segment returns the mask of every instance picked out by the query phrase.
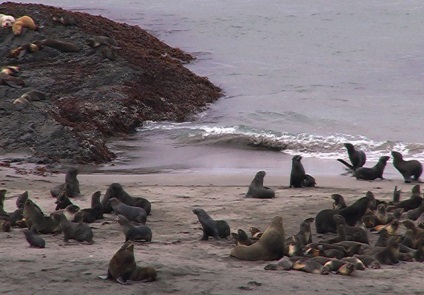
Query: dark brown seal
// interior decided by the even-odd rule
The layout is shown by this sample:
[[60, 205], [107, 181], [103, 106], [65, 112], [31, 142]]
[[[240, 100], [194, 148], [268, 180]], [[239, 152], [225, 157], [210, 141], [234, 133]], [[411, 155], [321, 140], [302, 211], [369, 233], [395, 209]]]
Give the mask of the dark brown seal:
[[402, 154], [398, 152], [392, 150], [391, 154], [393, 158], [393, 165], [399, 172], [403, 177], [405, 183], [409, 183], [411, 182], [411, 178], [412, 176], [414, 181], [419, 181], [419, 177], [421, 176], [423, 169], [422, 164], [417, 160], [404, 160]]
[[350, 169], [355, 170], [361, 167], [365, 164], [366, 160], [366, 156], [365, 152], [357, 149], [356, 150], [352, 143], [345, 143], [344, 145], [347, 151], [351, 164], [350, 164], [345, 161], [341, 159], [336, 160], [342, 163]]
[[146, 199], [142, 197], [134, 197], [130, 196], [127, 192], [125, 192], [121, 184], [117, 183], [112, 183], [108, 188], [101, 202], [103, 206], [104, 213], [112, 213], [112, 208], [109, 202], [110, 198], [116, 198], [125, 204], [131, 206], [140, 207], [145, 210], [147, 215], [150, 215], [151, 211], [151, 203]]
[[305, 173], [305, 170], [302, 163], [301, 162], [302, 157], [299, 155], [295, 155], [292, 159], [292, 165], [290, 177], [290, 183], [289, 187], [299, 188], [304, 187], [313, 187], [317, 184], [316, 183], [315, 179], [311, 176]]
[[383, 175], [387, 162], [390, 158], [391, 157], [386, 156], [382, 156], [376, 164], [376, 165], [370, 168], [366, 167], [361, 167], [355, 170], [353, 174], [357, 179], [366, 180], [374, 180], [378, 178], [383, 179]]
[[274, 198], [275, 196], [275, 191], [272, 189], [263, 185], [266, 172], [262, 170], [263, 171], [258, 171], [255, 176], [251, 183], [250, 183], [248, 191], [245, 196], [249, 198], [258, 198], [263, 199]]
[[80, 47], [72, 43], [56, 39], [45, 39], [41, 40], [37, 40], [33, 42], [33, 43], [38, 45], [50, 47], [62, 52], [78, 52], [82, 49]]
[[67, 170], [65, 177], [65, 183], [63, 183], [53, 188], [50, 192], [52, 196], [53, 197], [57, 198], [57, 196], [61, 194], [64, 190], [66, 195], [69, 198], [81, 196], [79, 182], [77, 176], [79, 172], [77, 168], [71, 168]]
[[143, 208], [139, 207], [131, 206], [125, 204], [118, 199], [116, 198], [111, 198], [109, 201], [115, 214], [120, 214], [124, 216], [129, 220], [132, 221], [136, 221], [134, 222], [145, 224], [147, 220], [147, 216], [146, 212]]
[[150, 242], [152, 239], [152, 233], [151, 229], [147, 226], [145, 225], [136, 226], [132, 225], [126, 217], [122, 215], [118, 214], [118, 222], [122, 227], [125, 237], [125, 241], [131, 240], [132, 241], [146, 241]]
[[106, 276], [98, 276], [104, 280], [109, 279], [114, 280], [122, 284], [126, 284], [130, 281], [139, 281], [148, 282], [155, 281], [157, 277], [157, 271], [152, 267], [141, 267], [136, 265], [134, 254], [134, 245], [132, 241], [127, 241], [114, 255], [109, 262], [108, 271]]
[[71, 16], [63, 15], [53, 15], [52, 18], [53, 21], [60, 23], [65, 26], [70, 26], [77, 25], [77, 23], [76, 19]]
[[193, 213], [197, 215], [198, 219], [202, 226], [203, 234], [201, 240], [208, 240], [210, 235], [216, 239], [225, 238], [230, 235], [230, 228], [228, 224], [225, 220], [213, 220], [205, 210], [200, 208], [197, 208], [192, 210]]
[[31, 199], [26, 199], [24, 206], [23, 215], [29, 229], [35, 232], [44, 234], [53, 233], [60, 231], [59, 223], [49, 216], [45, 216], [41, 210]]
[[374, 255], [374, 258], [382, 264], [390, 265], [397, 264], [399, 261], [399, 245], [397, 241], [397, 238], [391, 238], [389, 241], [387, 246], [382, 250], [378, 252]]
[[45, 248], [45, 240], [40, 236], [31, 230], [25, 229], [24, 228], [23, 232], [28, 243], [29, 243], [30, 247], [39, 248]]
[[241, 245], [248, 246], [254, 243], [253, 242], [251, 239], [250, 239], [245, 231], [239, 228], [237, 233], [232, 233], [232, 236], [236, 242], [236, 245]]
[[80, 214], [82, 214], [83, 215], [82, 220], [83, 222], [90, 223], [94, 222], [99, 219], [103, 219], [103, 206], [100, 201], [101, 192], [100, 191], [96, 191], [92, 196], [91, 201], [91, 207], [80, 210]]
[[343, 196], [339, 194], [332, 194], [331, 197], [334, 200], [333, 205], [333, 209], [337, 210], [338, 209], [342, 209], [347, 207], [346, 203]]

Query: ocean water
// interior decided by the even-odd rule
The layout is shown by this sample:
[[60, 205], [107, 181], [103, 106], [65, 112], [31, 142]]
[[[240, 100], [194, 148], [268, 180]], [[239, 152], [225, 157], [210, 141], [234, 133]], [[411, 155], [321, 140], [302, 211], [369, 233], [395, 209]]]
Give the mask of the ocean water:
[[424, 162], [424, 17], [424, 2], [418, 0], [356, 1], [340, 0], [336, 1], [240, 0], [180, 0], [58, 1], [21, 1], [45, 4], [107, 17], [116, 21], [140, 26], [171, 46], [178, 47], [198, 58], [186, 67], [201, 76], [205, 76], [225, 91], [224, 97], [212, 104], [192, 122], [146, 122], [135, 136], [125, 141], [110, 142], [110, 147], [119, 155], [115, 162], [98, 168], [103, 170], [164, 171], [254, 171], [259, 169], [288, 172], [292, 155], [302, 154], [306, 171], [318, 173], [341, 173], [344, 167], [334, 159], [347, 157], [343, 143], [350, 142], [367, 153], [367, 166], [372, 166], [381, 155], [389, 155], [392, 149], [402, 152], [405, 158], [414, 158]]

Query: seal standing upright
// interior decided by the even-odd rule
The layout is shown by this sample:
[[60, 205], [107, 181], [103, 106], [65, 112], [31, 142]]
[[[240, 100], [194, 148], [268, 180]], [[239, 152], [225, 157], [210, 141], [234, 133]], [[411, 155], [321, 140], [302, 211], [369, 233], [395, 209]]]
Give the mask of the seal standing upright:
[[108, 188], [101, 202], [103, 206], [104, 213], [108, 213], [112, 212], [112, 208], [109, 202], [110, 199], [115, 197], [125, 204], [131, 206], [140, 207], [145, 210], [147, 215], [150, 215], [151, 211], [151, 203], [146, 199], [142, 197], [133, 197], [128, 194], [123, 188], [121, 184], [117, 183], [112, 183]]
[[411, 177], [413, 177], [414, 181], [419, 181], [419, 177], [421, 176], [423, 169], [422, 164], [417, 160], [410, 160], [408, 161], [403, 159], [403, 155], [400, 153], [392, 150], [391, 154], [393, 158], [393, 166], [402, 174], [405, 183], [410, 183], [411, 181]]
[[302, 184], [305, 178], [305, 171], [303, 166], [301, 162], [302, 157], [299, 155], [294, 155], [292, 159], [292, 165], [290, 177], [290, 187], [298, 188], [302, 187]]
[[350, 164], [345, 161], [341, 159], [337, 159], [337, 160], [345, 165], [350, 169], [352, 170], [356, 170], [357, 168], [361, 167], [365, 164], [366, 160], [366, 156], [364, 151], [358, 150], [350, 143], [345, 143], [344, 145], [348, 153], [349, 159], [351, 163], [352, 164]]
[[203, 231], [203, 235], [201, 240], [208, 240], [209, 236], [211, 236], [217, 239], [221, 238], [225, 238], [230, 235], [230, 228], [227, 222], [223, 220], [215, 220], [211, 218], [205, 210], [200, 208], [197, 208], [192, 210], [193, 213], [197, 215], [198, 219], [202, 226]]
[[268, 187], [263, 187], [264, 178], [266, 174], [266, 172], [262, 170], [257, 172], [254, 178], [249, 186], [248, 192], [246, 193], [246, 197], [251, 198], [259, 198], [263, 199], [270, 198], [274, 198], [275, 196], [275, 191]]

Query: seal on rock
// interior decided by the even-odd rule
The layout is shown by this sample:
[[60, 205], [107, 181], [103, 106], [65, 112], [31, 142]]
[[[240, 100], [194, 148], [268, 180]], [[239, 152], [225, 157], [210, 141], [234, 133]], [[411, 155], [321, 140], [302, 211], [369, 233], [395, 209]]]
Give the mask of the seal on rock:
[[38, 26], [37, 26], [32, 18], [28, 16], [23, 16], [16, 19], [12, 26], [12, 30], [15, 36], [16, 35], [17, 36], [22, 34], [23, 27], [31, 30], [38, 30]]
[[139, 241], [143, 240], [149, 242], [152, 240], [152, 232], [150, 228], [148, 226], [144, 225], [136, 226], [132, 225], [126, 217], [122, 215], [118, 214], [118, 222], [122, 227], [125, 237], [125, 242], [129, 240], [134, 241]]
[[147, 220], [147, 216], [146, 212], [143, 208], [139, 207], [131, 206], [125, 204], [118, 199], [116, 198], [111, 198], [109, 201], [115, 214], [120, 214], [124, 216], [129, 220], [132, 221], [136, 221], [134, 222], [145, 224]]
[[107, 275], [98, 277], [104, 280], [108, 279], [115, 280], [122, 284], [126, 284], [130, 281], [139, 281], [148, 282], [155, 281], [157, 277], [157, 271], [152, 267], [141, 267], [136, 265], [134, 254], [134, 245], [132, 241], [127, 241], [113, 256], [109, 263]]
[[249, 186], [248, 192], [246, 193], [246, 197], [251, 198], [259, 198], [263, 199], [274, 198], [275, 196], [275, 191], [272, 189], [263, 185], [264, 179], [266, 172], [262, 170], [257, 172], [254, 178]]
[[1, 27], [5, 28], [8, 27], [12, 27], [15, 22], [15, 18], [13, 16], [4, 14], [0, 14], [0, 21]]
[[417, 160], [404, 160], [402, 154], [398, 152], [392, 150], [391, 154], [393, 158], [393, 165], [399, 172], [403, 177], [405, 183], [409, 183], [411, 182], [411, 178], [412, 176], [414, 181], [419, 181], [419, 177], [421, 176], [423, 169], [422, 164]]
[[218, 240], [219, 239], [228, 237], [230, 234], [230, 228], [228, 224], [225, 220], [213, 220], [205, 210], [200, 208], [197, 208], [192, 210], [193, 213], [197, 215], [198, 219], [202, 226], [203, 231], [203, 235], [201, 240], [208, 240], [209, 236], [211, 236]]
[[73, 43], [67, 42], [61, 40], [55, 39], [44, 39], [40, 40], [37, 40], [33, 42], [35, 44], [48, 47], [53, 48], [61, 52], [78, 52], [82, 49], [80, 47]]
[[31, 230], [25, 229], [24, 228], [23, 232], [28, 243], [29, 243], [30, 247], [39, 248], [45, 248], [45, 240], [40, 236]]
[[345, 161], [341, 159], [336, 160], [342, 163], [350, 169], [355, 170], [361, 167], [365, 164], [366, 160], [366, 157], [365, 152], [357, 149], [356, 150], [352, 143], [345, 143], [344, 145], [347, 151], [351, 164], [350, 164]]
[[365, 167], [361, 167], [355, 170], [353, 174], [357, 179], [368, 180], [374, 180], [378, 178], [383, 179], [383, 175], [387, 162], [390, 158], [391, 157], [385, 156], [381, 156], [376, 164], [376, 165], [371, 168]]
[[284, 252], [284, 247], [285, 237], [283, 225], [283, 220], [281, 216], [275, 216], [272, 220], [270, 225], [264, 232], [260, 238], [257, 242], [249, 246], [237, 246], [231, 250], [230, 256], [243, 260], [255, 261], [258, 260], [274, 260], [279, 259], [283, 256]]
[[150, 215], [151, 211], [151, 203], [146, 199], [142, 197], [133, 197], [128, 194], [123, 188], [121, 184], [117, 183], [112, 183], [108, 188], [102, 200], [102, 202], [104, 213], [112, 213], [112, 208], [108, 200], [115, 197], [125, 204], [131, 206], [140, 207], [145, 210], [147, 215]]

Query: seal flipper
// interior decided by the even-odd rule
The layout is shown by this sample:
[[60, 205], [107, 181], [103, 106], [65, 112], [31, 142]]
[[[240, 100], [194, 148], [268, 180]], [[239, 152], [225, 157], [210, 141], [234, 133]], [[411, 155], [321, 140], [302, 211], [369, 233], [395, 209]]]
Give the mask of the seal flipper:
[[341, 159], [337, 159], [337, 161], [341, 162], [343, 164], [349, 168], [349, 169], [354, 171], [355, 170], [354, 166], [346, 162], [345, 160]]
[[115, 280], [119, 283], [125, 285], [129, 285], [130, 284], [128, 280], [127, 281], [123, 281], [125, 280], [121, 277], [119, 277]]
[[110, 274], [106, 275], [102, 275], [97, 277], [101, 279], [103, 280], [106, 280], [110, 278], [109, 275]]

